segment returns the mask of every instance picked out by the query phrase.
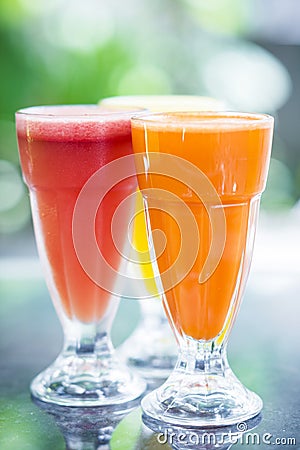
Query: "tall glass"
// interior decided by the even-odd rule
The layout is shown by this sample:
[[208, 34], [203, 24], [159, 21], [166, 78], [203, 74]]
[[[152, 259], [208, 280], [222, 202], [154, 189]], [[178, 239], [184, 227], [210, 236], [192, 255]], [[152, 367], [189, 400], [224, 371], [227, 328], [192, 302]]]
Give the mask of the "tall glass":
[[260, 398], [241, 384], [230, 369], [226, 356], [226, 347], [229, 333], [237, 314], [249, 271], [261, 194], [265, 187], [270, 157], [273, 125], [273, 118], [267, 115], [232, 113], [189, 113], [148, 114], [132, 120], [133, 147], [136, 158], [136, 165], [148, 222], [152, 232], [149, 237], [156, 259], [154, 266], [158, 289], [163, 292], [164, 307], [179, 345], [179, 357], [174, 371], [162, 386], [145, 397], [142, 402], [145, 422], [150, 426], [157, 422], [183, 426], [217, 426], [235, 423], [255, 416], [262, 409], [262, 402]]
[[[116, 211], [123, 200], [135, 192], [137, 184], [135, 175], [114, 184], [111, 180], [113, 173], [110, 165], [124, 156], [132, 154], [130, 123], [131, 111], [105, 110], [95, 105], [35, 107], [23, 109], [15, 113], [20, 157], [24, 178], [29, 189], [36, 240], [48, 287], [64, 332], [64, 345], [62, 351], [53, 364], [36, 377], [31, 384], [32, 395], [44, 401], [63, 405], [78, 406], [119, 405], [135, 401], [145, 390], [145, 383], [119, 362], [114, 353], [110, 338], [110, 329], [119, 301], [115, 288], [122, 260], [120, 253], [125, 245], [130, 214], [129, 209], [118, 216], [118, 233], [121, 249], [116, 248], [111, 231], [111, 224]], [[106, 195], [100, 196], [106, 184]], [[82, 257], [82, 248], [87, 251]], [[94, 253], [94, 243], [98, 249]]]
[[[152, 385], [160, 384], [169, 376], [175, 365], [177, 358], [177, 349], [175, 340], [171, 332], [162, 304], [161, 297], [153, 280], [152, 264], [143, 262], [138, 266], [134, 266], [132, 270], [140, 271], [145, 280], [143, 292], [139, 293], [144, 298], [140, 300], [141, 318], [139, 324], [132, 334], [118, 350], [120, 357], [129, 365], [138, 370], [141, 375]], [[141, 107], [153, 112], [176, 111], [211, 111], [224, 110], [225, 106], [221, 101], [209, 97], [186, 95], [133, 95], [129, 96], [116, 96], [103, 99], [99, 104], [105, 107]], [[136, 210], [141, 212], [135, 218], [133, 230], [133, 241], [135, 246], [144, 256], [148, 249], [145, 217], [143, 213], [142, 198], [139, 190], [137, 190], [136, 199]]]

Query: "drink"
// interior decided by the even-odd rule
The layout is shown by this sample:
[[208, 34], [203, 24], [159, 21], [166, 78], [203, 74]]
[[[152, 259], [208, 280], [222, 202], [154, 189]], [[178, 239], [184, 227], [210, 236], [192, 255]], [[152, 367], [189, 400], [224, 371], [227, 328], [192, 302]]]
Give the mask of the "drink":
[[[160, 237], [152, 236], [157, 257], [156, 261], [164, 291], [164, 303], [172, 327], [181, 346], [181, 354], [175, 370], [163, 386], [143, 400], [144, 416], [172, 423], [190, 425], [219, 425], [234, 422], [242, 417], [250, 417], [258, 413], [261, 408], [261, 401], [233, 378], [225, 356], [225, 344], [239, 306], [249, 270], [259, 206], [260, 195], [265, 187], [270, 155], [272, 136], [272, 120], [270, 116], [232, 113], [166, 113], [162, 114], [149, 114], [132, 121], [133, 146], [139, 171], [139, 186], [143, 194], [151, 229], [159, 229], [164, 232], [166, 240], [164, 251], [159, 251]], [[217, 210], [223, 211], [225, 223], [224, 247], [217, 262], [207, 275], [204, 269], [215, 239], [214, 216]], [[187, 219], [187, 211], [193, 215], [199, 234], [199, 242], [193, 232], [184, 236], [180, 225]], [[214, 196], [205, 194], [200, 199], [190, 162], [198, 174], [198, 183], [201, 187], [203, 173]], [[166, 162], [166, 155], [174, 160], [176, 177]], [[195, 258], [190, 262], [189, 252], [199, 245]], [[183, 181], [191, 178], [190, 186]], [[166, 197], [164, 192], [171, 193], [173, 197]], [[181, 385], [185, 386], [185, 395], [182, 390]], [[192, 413], [193, 408], [198, 414]]]
[[[99, 250], [116, 273], [110, 272], [103, 289], [104, 262], [91, 252], [90, 263], [98, 273], [97, 280], [93, 279], [80, 260], [74, 241], [74, 211], [83, 188], [93, 175], [110, 162], [132, 153], [130, 125], [130, 112], [114, 110], [107, 111], [99, 106], [84, 106], [34, 107], [19, 111], [16, 116], [19, 150], [24, 179], [29, 187], [35, 232], [39, 250], [51, 296], [65, 331], [65, 346], [60, 358], [34, 381], [32, 387], [33, 394], [43, 400], [64, 404], [77, 405], [115, 403], [114, 395], [127, 397], [120, 375], [121, 394], [113, 385], [113, 391], [109, 392], [110, 378], [109, 367], [120, 364], [112, 358], [108, 333], [119, 300], [112, 294], [121, 262], [121, 256], [114, 243], [111, 230], [113, 216], [120, 203], [137, 189], [136, 176], [127, 178], [112, 187], [100, 203], [99, 193], [103, 177], [93, 188], [85, 206], [99, 201], [100, 205], [94, 215], [94, 233]], [[119, 242], [125, 245], [130, 212], [122, 210], [118, 224]], [[90, 238], [87, 234], [88, 218], [82, 210], [79, 216], [82, 232], [80, 238], [88, 248]], [[104, 357], [108, 370], [104, 373], [100, 363]], [[137, 381], [138, 390], [143, 390], [144, 384]], [[102, 393], [104, 376], [107, 391]], [[130, 378], [125, 367], [122, 375]], [[86, 365], [81, 364], [86, 355]], [[71, 362], [66, 361], [72, 356]]]
[[[196, 127], [186, 128], [183, 142], [181, 128], [176, 129], [176, 122], [169, 129], [162, 116], [160, 125], [148, 125], [148, 142], [155, 141], [159, 132], [159, 145], [155, 150], [159, 152], [167, 152], [178, 156], [182, 155], [207, 175], [221, 198], [225, 213], [227, 230], [225, 247], [220, 263], [208, 281], [198, 285], [193, 282], [200, 274], [208, 254], [212, 238], [209, 217], [204, 204], [199, 204], [195, 194], [188, 193], [186, 189], [174, 180], [149, 175], [147, 184], [144, 177], [140, 177], [142, 187], [158, 187], [174, 193], [187, 203], [197, 221], [198, 227], [201, 232], [201, 246], [194, 265], [182, 282], [166, 293], [167, 302], [174, 322], [188, 336], [195, 339], [213, 339], [222, 330], [232, 302], [238, 274], [241, 268], [246, 242], [251, 201], [264, 187], [267, 173], [257, 165], [262, 161], [264, 166], [267, 167], [271, 137], [271, 129], [247, 126], [247, 116], [243, 120], [243, 128], [240, 121], [236, 124], [233, 119], [229, 119], [220, 127], [216, 118], [216, 125], [202, 126], [200, 132]], [[174, 220], [164, 212], [164, 204], [161, 209], [149, 209], [151, 225], [153, 229], [163, 229], [166, 234], [168, 245], [167, 249], [157, 261], [160, 272], [165, 272], [170, 264], [175, 261], [178, 254], [180, 241], [180, 229], [174, 225]], [[134, 146], [142, 152], [146, 150], [142, 128], [135, 127], [133, 131]], [[180, 214], [181, 204], [177, 203], [177, 213]], [[196, 311], [199, 318], [198, 324], [195, 320]], [[177, 116], [179, 121], [183, 118], [179, 115]], [[148, 200], [151, 208], [151, 196]], [[201, 116], [203, 121], [208, 118]], [[210, 119], [215, 119], [211, 114]]]
[[[107, 309], [111, 294], [100, 287], [86, 274], [79, 261], [74, 247], [72, 233], [72, 221], [74, 208], [80, 191], [92, 174], [109, 162], [132, 152], [129, 119], [116, 121], [103, 113], [103, 121], [84, 118], [80, 124], [80, 133], [78, 133], [78, 119], [65, 121], [60, 115], [50, 122], [42, 117], [31, 120], [30, 124], [24, 122], [21, 116], [18, 121], [18, 130], [20, 154], [25, 179], [31, 190], [32, 203], [37, 213], [33, 214], [41, 255], [45, 255], [52, 270], [52, 278], [49, 284], [56, 303], [61, 302], [65, 313], [69, 319], [75, 318], [80, 321], [87, 323], [100, 319]], [[136, 189], [136, 179], [124, 181], [110, 191], [99, 207], [95, 222], [95, 232], [98, 245], [106, 260], [117, 270], [120, 262], [120, 256], [113, 243], [110, 230], [113, 213], [124, 198]], [[119, 224], [119, 231], [125, 236], [128, 217], [123, 217], [123, 222]], [[63, 108], [64, 114], [72, 113], [74, 108]], [[30, 129], [30, 141], [27, 140], [26, 127]], [[58, 114], [61, 109], [53, 109], [52, 114]], [[115, 280], [111, 279], [110, 284], [112, 289]], [[95, 190], [94, 195], [99, 195]], [[81, 114], [85, 113], [83, 108]]]
[[[176, 111], [212, 111], [224, 109], [224, 104], [218, 100], [210, 97], [187, 95], [133, 95], [131, 96], [119, 96], [106, 98], [101, 101], [100, 105], [108, 107], [116, 106], [119, 107], [141, 107], [153, 112]], [[145, 254], [147, 247], [146, 223], [141, 212], [136, 218], [136, 225], [134, 226], [133, 241], [134, 245], [140, 252]], [[143, 262], [140, 268], [145, 280], [145, 284], [151, 296], [158, 296], [156, 286], [151, 280], [153, 276], [152, 264]], [[137, 191], [137, 210], [140, 210], [140, 205], [142, 201], [139, 191]]]
[[[133, 245], [143, 254], [139, 270], [144, 279], [144, 297], [149, 296], [140, 302], [142, 316], [138, 327], [133, 334], [123, 345], [120, 352], [128, 363], [136, 368], [146, 377], [150, 379], [157, 378], [160, 382], [167, 377], [174, 367], [177, 357], [177, 351], [175, 341], [170, 331], [165, 312], [163, 310], [156, 284], [153, 278], [154, 274], [151, 263], [145, 263], [151, 258], [147, 251], [148, 247], [145, 216], [141, 213], [136, 216], [133, 231]], [[221, 101], [208, 97], [188, 95], [133, 95], [112, 97], [101, 100], [100, 105], [107, 107], [115, 106], [122, 107], [143, 107], [153, 112], [168, 111], [207, 111], [224, 110], [224, 105]], [[136, 196], [136, 210], [141, 210], [142, 199], [139, 189]]]

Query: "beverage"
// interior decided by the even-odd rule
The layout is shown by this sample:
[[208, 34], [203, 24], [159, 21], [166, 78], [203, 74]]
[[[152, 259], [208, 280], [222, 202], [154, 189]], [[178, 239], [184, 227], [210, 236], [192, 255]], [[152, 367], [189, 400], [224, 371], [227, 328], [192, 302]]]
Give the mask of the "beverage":
[[[150, 260], [147, 237], [145, 217], [143, 213], [139, 213], [135, 218], [133, 230], [133, 244], [142, 254], [140, 267], [135, 270], [141, 274], [144, 280], [144, 297], [149, 297], [140, 301], [141, 313], [141, 320], [136, 330], [122, 346], [121, 353], [128, 363], [138, 369], [146, 377], [150, 379], [157, 378], [159, 382], [167, 376], [174, 367], [177, 357], [177, 351], [174, 337], [173, 337], [162, 306], [161, 297], [154, 282], [152, 264], [145, 262]], [[142, 107], [152, 112], [175, 111], [209, 111], [224, 110], [225, 106], [221, 101], [208, 97], [188, 95], [132, 95], [106, 98], [100, 101], [100, 105], [107, 107], [115, 106], [122, 107]], [[136, 210], [140, 212], [143, 201], [139, 189], [136, 195]]]
[[[118, 296], [114, 292], [122, 260], [121, 253], [126, 242], [129, 223], [134, 206], [119, 211], [117, 226], [114, 231], [118, 236], [119, 248], [115, 245], [112, 229], [113, 218], [119, 206], [125, 199], [136, 191], [137, 181], [133, 171], [126, 178], [127, 165], [124, 170], [126, 175], [115, 184], [110, 182], [112, 172], [102, 172], [112, 162], [132, 153], [130, 122], [131, 111], [106, 110], [95, 105], [73, 106], [51, 106], [27, 108], [17, 112], [16, 120], [20, 158], [24, 178], [29, 188], [36, 239], [48, 286], [54, 305], [61, 320], [65, 336], [63, 350], [53, 364], [35, 378], [31, 385], [31, 393], [42, 401], [72, 406], [110, 406], [127, 404], [137, 400], [145, 389], [145, 383], [129, 371], [114, 355], [109, 333], [118, 303]], [[80, 252], [80, 247], [87, 248], [88, 268]], [[101, 193], [107, 182], [110, 188], [101, 201]], [[91, 251], [91, 242], [96, 244], [96, 253]], [[88, 195], [82, 196], [89, 185]], [[108, 265], [114, 270], [106, 271]]]
[[[261, 193], [265, 188], [271, 150], [273, 121], [271, 117], [265, 115], [234, 113], [179, 112], [174, 113], [148, 114], [132, 120], [133, 149], [136, 154], [139, 186], [145, 201], [147, 216], [151, 230], [161, 230], [165, 235], [163, 245], [161, 234], [151, 233], [156, 255], [156, 269], [159, 273], [164, 294], [164, 304], [169, 320], [180, 346], [180, 355], [175, 369], [166, 382], [158, 389], [144, 398], [142, 404], [146, 424], [152, 427], [155, 420], [184, 426], [223, 425], [254, 416], [262, 409], [262, 402], [255, 394], [247, 390], [234, 376], [227, 362], [225, 344], [237, 313], [249, 271]], [[212, 266], [207, 266], [216, 242], [223, 243], [219, 250], [218, 257]], [[216, 226], [216, 213], [223, 215], [224, 227]], [[186, 227], [190, 215], [195, 220]], [[224, 241], [219, 239], [223, 233]]]
[[[187, 188], [180, 183], [167, 177], [158, 177], [150, 174], [147, 179], [140, 175], [140, 187], [158, 187], [174, 193], [188, 205], [196, 219], [200, 235], [201, 244], [195, 263], [183, 281], [165, 294], [173, 321], [186, 335], [192, 338], [209, 340], [217, 336], [224, 326], [234, 295], [237, 278], [243, 262], [249, 218], [251, 201], [264, 187], [266, 178], [266, 171], [260, 168], [261, 161], [266, 168], [268, 162], [271, 137], [270, 127], [261, 128], [248, 123], [250, 118], [244, 117], [235, 124], [235, 119], [229, 118], [222, 124], [218, 124], [218, 117], [208, 116], [210, 120], [215, 120], [215, 125], [211, 122], [205, 127], [206, 115], [201, 115], [202, 125], [200, 130], [192, 125], [186, 124], [184, 141], [182, 137], [182, 128], [176, 128], [176, 121], [186, 120], [180, 114], [172, 116], [175, 122], [170, 128], [168, 125], [169, 115], [160, 116], [160, 124], [147, 122], [148, 143], [159, 142], [154, 151], [180, 156], [191, 162], [207, 175], [221, 198], [226, 219], [226, 242], [222, 257], [215, 271], [205, 283], [197, 284], [193, 281], [198, 278], [208, 254], [212, 239], [210, 221], [205, 205], [201, 204], [194, 193], [189, 193]], [[180, 229], [175, 226], [173, 218], [164, 212], [163, 202], [160, 209], [148, 209], [152, 229], [163, 229], [166, 235], [167, 249], [157, 260], [159, 271], [164, 273], [175, 260], [178, 255], [180, 243]], [[144, 130], [134, 123], [133, 140], [135, 148], [143, 153], [145, 149]], [[180, 216], [181, 205], [178, 201], [177, 212]], [[148, 196], [149, 207], [151, 207], [151, 196]], [[187, 120], [193, 120], [192, 114]]]
[[[72, 221], [74, 209], [80, 191], [89, 178], [100, 168], [111, 161], [132, 152], [131, 145], [130, 125], [128, 118], [116, 120], [103, 112], [102, 120], [84, 117], [80, 121], [74, 116], [66, 120], [60, 114], [61, 108], [57, 109], [51, 108], [51, 114], [58, 114], [52, 122], [40, 116], [27, 121], [20, 115], [17, 123], [20, 154], [24, 177], [30, 189], [33, 208], [37, 211], [33, 214], [41, 256], [46, 258], [52, 270], [51, 277], [48, 281], [56, 303], [62, 303], [64, 312], [69, 319], [75, 318], [80, 321], [87, 323], [100, 319], [106, 311], [111, 295], [95, 283], [84, 270], [79, 261], [74, 246], [72, 232]], [[110, 230], [112, 217], [117, 207], [123, 199], [135, 190], [136, 179], [127, 179], [116, 186], [107, 194], [99, 207], [95, 220], [95, 232], [98, 246], [106, 260], [117, 270], [120, 262], [120, 256], [115, 247]], [[119, 223], [119, 231], [125, 239], [128, 216]], [[63, 111], [65, 115], [74, 113], [74, 108], [63, 107]], [[75, 108], [76, 113], [86, 114], [85, 108]], [[115, 281], [113, 277], [109, 282], [111, 290]], [[40, 108], [32, 108], [32, 114], [36, 111], [41, 112]], [[28, 129], [30, 133], [30, 142], [27, 135]], [[102, 112], [95, 106], [95, 112]], [[48, 113], [50, 108], [44, 108]], [[95, 191], [94, 196], [100, 195]]]
[[[129, 96], [119, 96], [106, 98], [101, 101], [100, 105], [108, 107], [116, 106], [119, 107], [141, 107], [147, 109], [152, 112], [177, 111], [212, 111], [224, 109], [224, 104], [219, 100], [209, 97], [186, 95], [133, 95]], [[140, 213], [136, 218], [133, 233], [133, 241], [134, 245], [139, 251], [145, 255], [143, 263], [140, 268], [145, 280], [145, 285], [150, 295], [154, 296], [158, 296], [156, 285], [152, 282], [153, 272], [151, 263], [144, 262], [151, 259], [149, 255], [148, 259], [145, 254], [148, 245], [147, 243], [146, 224], [143, 215]], [[140, 205], [142, 201], [141, 196], [139, 191], [137, 191], [137, 210], [140, 210]]]

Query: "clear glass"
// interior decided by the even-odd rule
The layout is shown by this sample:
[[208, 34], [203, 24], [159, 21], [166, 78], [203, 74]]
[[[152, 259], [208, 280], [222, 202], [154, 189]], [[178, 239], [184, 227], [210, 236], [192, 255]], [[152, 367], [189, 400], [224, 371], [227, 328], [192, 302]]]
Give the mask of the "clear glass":
[[156, 257], [154, 268], [159, 289], [163, 294], [164, 306], [179, 347], [179, 357], [175, 368], [166, 382], [141, 401], [145, 422], [186, 427], [217, 426], [232, 424], [254, 417], [262, 408], [262, 401], [257, 395], [246, 388], [235, 376], [229, 366], [226, 355], [226, 347], [229, 333], [238, 311], [249, 271], [259, 208], [260, 196], [265, 187], [271, 150], [273, 118], [266, 115], [234, 113], [181, 113], [149, 114], [132, 120], [133, 147], [135, 155], [139, 184], [144, 200], [149, 231], [149, 244], [154, 250]]
[[[162, 383], [169, 375], [175, 366], [177, 358], [177, 351], [176, 342], [171, 332], [162, 303], [162, 295], [158, 294], [155, 284], [148, 280], [144, 286], [144, 291], [139, 294], [146, 299], [140, 301], [141, 319], [133, 333], [122, 345], [118, 350], [121, 359], [134, 368], [146, 379], [150, 388]], [[210, 97], [187, 95], [133, 95], [129, 96], [116, 96], [102, 99], [99, 104], [105, 107], [142, 107], [152, 112], [175, 111], [209, 111], [224, 110], [225, 106], [222, 102]], [[147, 238], [145, 218], [140, 215], [136, 220], [135, 244], [138, 249], [145, 251], [147, 247]], [[132, 267], [132, 271], [141, 272], [145, 279], [151, 274], [151, 264]], [[141, 201], [141, 194], [137, 190], [137, 210]], [[147, 298], [147, 294], [152, 296]]]
[[[24, 179], [29, 189], [36, 240], [48, 287], [64, 332], [64, 347], [54, 363], [35, 378], [30, 387], [34, 397], [46, 402], [72, 406], [98, 406], [127, 405], [139, 399], [146, 388], [145, 383], [119, 361], [114, 352], [110, 337], [110, 330], [120, 299], [116, 292], [117, 275], [123, 260], [115, 247], [111, 231], [112, 219], [120, 203], [128, 196], [135, 192], [137, 183], [134, 176], [114, 185], [101, 201], [100, 192], [102, 184], [109, 181], [109, 174], [102, 171], [104, 167], [124, 156], [132, 154], [130, 123], [131, 111], [106, 110], [95, 105], [73, 105], [69, 106], [56, 106], [34, 107], [21, 110], [16, 113], [16, 123], [21, 164]], [[125, 246], [129, 212], [119, 216], [118, 232], [121, 247]], [[106, 267], [102, 260], [89, 249], [94, 238], [98, 251], [115, 270], [104, 276]], [[81, 245], [86, 249], [89, 268], [85, 264], [79, 251]], [[91, 272], [94, 268], [97, 273], [97, 280]]]

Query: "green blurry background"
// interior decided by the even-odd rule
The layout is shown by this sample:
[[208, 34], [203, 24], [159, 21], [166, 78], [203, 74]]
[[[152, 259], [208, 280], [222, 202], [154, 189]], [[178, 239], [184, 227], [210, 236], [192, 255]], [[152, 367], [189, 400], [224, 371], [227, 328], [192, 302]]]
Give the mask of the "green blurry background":
[[[45, 416], [40, 416], [29, 400], [28, 381], [54, 358], [59, 349], [60, 328], [49, 300], [44, 302], [48, 295], [38, 265], [33, 237], [28, 195], [21, 178], [14, 127], [14, 112], [21, 107], [43, 104], [76, 103], [94, 103], [105, 96], [133, 94], [193, 94], [214, 96], [226, 102], [231, 109], [272, 113], [276, 118], [276, 126], [272, 160], [267, 190], [263, 196], [264, 221], [256, 246], [257, 255], [253, 281], [249, 280], [248, 295], [253, 303], [248, 309], [253, 311], [252, 323], [248, 312], [239, 318], [241, 333], [232, 348], [232, 360], [244, 382], [255, 388], [257, 383], [266, 399], [275, 399], [286, 379], [279, 378], [272, 386], [263, 380], [269, 380], [269, 366], [274, 367], [286, 353], [265, 326], [268, 322], [270, 305], [272, 305], [272, 326], [277, 325], [279, 335], [285, 310], [290, 342], [298, 342], [291, 333], [299, 328], [295, 313], [289, 315], [283, 297], [298, 305], [299, 255], [299, 209], [297, 205], [300, 195], [300, 0], [4, 0], [0, 0], [0, 320], [0, 350], [2, 365], [1, 379], [5, 396], [0, 402], [0, 448], [6, 450], [19, 448], [23, 450], [64, 449], [62, 436], [50, 427]], [[113, 335], [115, 344], [120, 343], [130, 332], [138, 320], [138, 313], [132, 301], [121, 305]], [[261, 342], [269, 342], [267, 362], [263, 350], [254, 352], [247, 326], [258, 321]], [[249, 355], [259, 369], [251, 374], [248, 361]], [[131, 447], [121, 437], [122, 446], [112, 448], [127, 450]], [[261, 322], [255, 316], [255, 302], [260, 311]], [[35, 342], [33, 355], [29, 346], [21, 343]], [[289, 367], [288, 359], [280, 362], [282, 367]], [[241, 347], [247, 357], [241, 361]], [[49, 343], [46, 350], [42, 345], [45, 341]], [[236, 366], [235, 355], [240, 355]], [[11, 370], [17, 375], [12, 379]]]
[[230, 109], [272, 113], [276, 118], [276, 130], [270, 178], [263, 204], [268, 209], [290, 208], [297, 202], [300, 194], [300, 165], [298, 127], [300, 115], [300, 33], [299, 29], [300, 7], [298, 0], [209, 0], [129, 0], [125, 2], [113, 0], [0, 0], [0, 218], [0, 233], [13, 241], [30, 227], [30, 213], [26, 191], [21, 181], [14, 127], [14, 113], [17, 108], [38, 104], [83, 103], [96, 102], [105, 96], [131, 94], [168, 94], [177, 93], [215, 96], [226, 101]]

